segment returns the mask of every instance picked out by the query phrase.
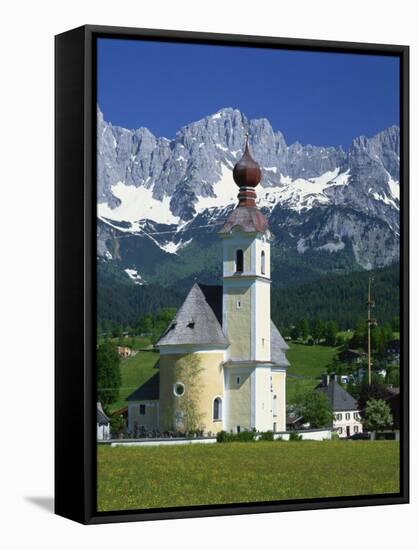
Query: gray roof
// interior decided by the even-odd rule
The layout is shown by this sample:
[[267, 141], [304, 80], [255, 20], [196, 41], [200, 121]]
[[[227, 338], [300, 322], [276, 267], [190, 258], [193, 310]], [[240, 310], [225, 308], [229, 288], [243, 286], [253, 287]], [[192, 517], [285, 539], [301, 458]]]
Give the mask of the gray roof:
[[290, 348], [286, 343], [279, 331], [271, 319], [271, 361], [281, 366], [286, 367], [290, 366], [290, 364], [286, 357], [284, 352]]
[[110, 419], [107, 416], [103, 410], [102, 406], [100, 402], [97, 402], [97, 424], [101, 425], [105, 425], [108, 424]]
[[345, 411], [358, 410], [358, 406], [356, 401], [347, 391], [342, 388], [336, 380], [332, 380], [327, 386], [321, 385], [317, 386], [317, 390], [325, 394], [329, 399], [331, 403], [333, 411]]
[[[205, 285], [195, 283], [173, 321], [166, 330], [156, 345], [201, 344], [219, 344], [227, 347], [228, 341], [222, 330], [222, 285]], [[273, 322], [271, 320], [271, 361], [286, 368], [290, 365], [284, 353], [289, 347]]]
[[290, 350], [288, 345], [271, 319], [271, 349], [272, 347], [276, 347], [284, 351]]
[[127, 401], [155, 400], [159, 399], [159, 377], [160, 373], [158, 371], [150, 378], [144, 383], [140, 386], [131, 394], [127, 397]]
[[223, 347], [227, 347], [229, 343], [222, 330], [221, 325], [213, 309], [208, 303], [203, 291], [197, 283], [195, 283], [186, 298], [183, 304], [178, 311], [174, 319], [156, 344], [157, 346], [174, 345], [219, 345]]

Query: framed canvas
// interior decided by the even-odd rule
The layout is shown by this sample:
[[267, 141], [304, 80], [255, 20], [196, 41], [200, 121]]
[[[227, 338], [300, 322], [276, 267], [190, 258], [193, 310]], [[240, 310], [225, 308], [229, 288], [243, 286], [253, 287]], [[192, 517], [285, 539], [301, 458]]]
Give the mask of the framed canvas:
[[87, 524], [172, 518], [407, 503], [409, 498], [408, 455], [409, 442], [408, 311], [409, 51], [407, 46], [354, 43], [125, 28], [86, 26], [56, 36], [56, 329], [55, 440], [56, 514]]

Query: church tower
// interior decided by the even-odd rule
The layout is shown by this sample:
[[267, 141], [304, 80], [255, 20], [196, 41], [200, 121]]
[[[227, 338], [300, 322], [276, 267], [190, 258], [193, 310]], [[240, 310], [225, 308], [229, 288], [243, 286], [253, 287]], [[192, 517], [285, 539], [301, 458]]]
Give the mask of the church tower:
[[243, 429], [273, 430], [273, 415], [271, 337], [272, 333], [270, 303], [270, 234], [266, 218], [256, 205], [256, 187], [259, 183], [262, 175], [261, 170], [250, 154], [247, 138], [243, 156], [235, 166], [233, 172], [234, 181], [239, 187], [238, 204], [226, 221], [219, 234], [223, 241], [223, 331], [229, 341], [228, 358], [225, 364], [226, 408], [229, 412], [226, 422], [226, 429], [236, 431]]
[[230, 342], [230, 359], [234, 361], [270, 361], [270, 284], [270, 235], [266, 218], [258, 209], [255, 202], [256, 196], [255, 189], [261, 179], [261, 169], [251, 156], [247, 139], [244, 154], [234, 168], [233, 177], [240, 190], [238, 195], [239, 203], [227, 220], [219, 233], [223, 240], [223, 330]]

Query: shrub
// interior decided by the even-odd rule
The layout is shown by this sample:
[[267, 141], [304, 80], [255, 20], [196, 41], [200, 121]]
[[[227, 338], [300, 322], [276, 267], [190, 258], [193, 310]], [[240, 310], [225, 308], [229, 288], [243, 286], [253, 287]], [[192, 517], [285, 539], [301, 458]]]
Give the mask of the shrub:
[[274, 437], [273, 436], [273, 432], [269, 430], [265, 432], [261, 432], [260, 436], [260, 440], [263, 441], [273, 441]]
[[302, 435], [298, 434], [298, 432], [292, 432], [294, 431], [290, 432], [289, 441], [301, 441], [302, 439]]
[[255, 432], [253, 431], [243, 431], [236, 434], [235, 439], [236, 440], [242, 442], [249, 442], [254, 441], [255, 437]]
[[223, 443], [230, 442], [235, 440], [235, 438], [234, 434], [226, 432], [227, 431], [223, 430], [219, 432], [218, 431], [216, 438], [218, 443]]
[[340, 440], [340, 438], [337, 432], [332, 432], [331, 436], [331, 440]]

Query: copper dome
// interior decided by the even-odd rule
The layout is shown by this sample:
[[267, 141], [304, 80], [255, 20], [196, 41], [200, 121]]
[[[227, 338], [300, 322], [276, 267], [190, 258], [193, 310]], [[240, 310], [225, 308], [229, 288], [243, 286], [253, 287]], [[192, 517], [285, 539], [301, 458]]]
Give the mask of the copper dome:
[[252, 157], [249, 150], [247, 136], [244, 154], [234, 167], [233, 172], [233, 177], [236, 184], [240, 187], [256, 187], [259, 183], [262, 177], [262, 173], [259, 165]]

